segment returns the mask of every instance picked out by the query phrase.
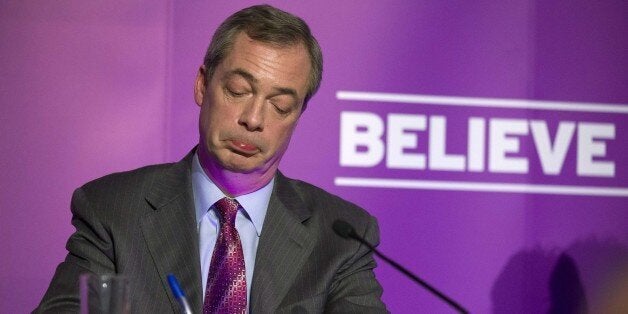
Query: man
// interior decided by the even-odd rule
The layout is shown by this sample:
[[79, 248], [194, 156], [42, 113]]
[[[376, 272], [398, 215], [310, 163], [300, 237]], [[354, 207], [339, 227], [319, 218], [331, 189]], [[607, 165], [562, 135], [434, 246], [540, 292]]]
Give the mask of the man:
[[317, 43], [302, 19], [266, 5], [247, 8], [232, 15], [217, 29], [195, 81], [195, 101], [200, 107], [200, 144], [179, 163], [150, 166], [129, 172], [113, 174], [93, 181], [76, 190], [72, 200], [73, 224], [77, 229], [67, 243], [68, 255], [58, 268], [37, 312], [72, 312], [78, 309], [78, 276], [82, 273], [119, 273], [129, 277], [133, 313], [157, 313], [178, 311], [178, 305], [170, 291], [166, 277], [170, 272], [177, 276], [195, 313], [206, 312], [236, 313], [331, 312], [387, 312], [380, 299], [381, 289], [373, 274], [375, 263], [368, 249], [356, 242], [342, 239], [335, 235], [330, 225], [337, 219], [351, 220], [359, 234], [374, 244], [378, 242], [378, 231], [375, 219], [356, 206], [306, 183], [286, 178], [277, 169], [295, 127], [307, 103], [319, 86], [322, 70], [322, 57]]

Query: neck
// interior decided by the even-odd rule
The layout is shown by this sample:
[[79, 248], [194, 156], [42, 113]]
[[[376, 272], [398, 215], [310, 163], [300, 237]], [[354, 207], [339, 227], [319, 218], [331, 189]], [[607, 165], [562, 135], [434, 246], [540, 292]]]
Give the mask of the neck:
[[227, 197], [236, 197], [253, 192], [263, 187], [269, 183], [274, 176], [276, 169], [268, 169], [268, 171], [261, 173], [259, 172], [243, 173], [234, 172], [223, 168], [214, 160], [209, 156], [205, 156], [200, 148], [198, 154], [200, 164], [206, 174]]

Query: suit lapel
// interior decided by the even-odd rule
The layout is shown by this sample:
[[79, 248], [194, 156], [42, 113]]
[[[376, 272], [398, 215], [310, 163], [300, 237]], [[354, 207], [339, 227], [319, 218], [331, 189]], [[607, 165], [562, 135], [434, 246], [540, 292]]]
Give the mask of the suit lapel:
[[155, 210], [144, 217], [141, 224], [142, 233], [162, 282], [163, 287], [170, 299], [174, 311], [178, 311], [178, 305], [171, 292], [167, 280], [167, 274], [175, 274], [187, 296], [192, 308], [198, 311], [202, 308], [200, 263], [193, 197], [192, 192], [190, 171], [193, 151], [181, 161], [166, 169], [163, 175], [155, 179], [150, 189], [146, 199]]
[[251, 294], [251, 313], [269, 313], [274, 312], [288, 291], [295, 277], [310, 254], [313, 247], [314, 241], [308, 230], [302, 223], [309, 218], [311, 214], [304, 203], [299, 197], [296, 190], [282, 174], [278, 173], [266, 216], [257, 251]]

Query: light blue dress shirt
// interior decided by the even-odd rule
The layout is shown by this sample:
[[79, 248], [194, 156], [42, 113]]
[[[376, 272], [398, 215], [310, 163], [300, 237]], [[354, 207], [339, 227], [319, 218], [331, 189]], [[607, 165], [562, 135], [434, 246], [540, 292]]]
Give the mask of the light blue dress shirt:
[[[212, 256], [219, 231], [219, 222], [214, 204], [226, 195], [212, 182], [201, 167], [197, 154], [195, 154], [192, 166], [192, 183], [196, 213], [197, 230], [199, 235], [199, 247], [202, 281], [203, 299], [205, 295], [207, 279]], [[264, 187], [254, 192], [236, 197], [241, 206], [236, 216], [236, 228], [241, 239], [244, 257], [247, 288], [247, 313], [249, 307], [250, 293], [257, 248], [274, 183], [274, 178]]]

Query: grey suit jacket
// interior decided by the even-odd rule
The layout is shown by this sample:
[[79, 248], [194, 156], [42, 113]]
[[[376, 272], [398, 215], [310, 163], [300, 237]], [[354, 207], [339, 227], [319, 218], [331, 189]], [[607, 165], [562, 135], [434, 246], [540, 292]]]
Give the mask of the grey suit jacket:
[[[178, 163], [150, 166], [127, 172], [112, 174], [86, 184], [74, 192], [72, 199], [72, 223], [76, 229], [66, 244], [68, 252], [66, 259], [59, 265], [47, 291], [35, 313], [79, 312], [78, 275], [87, 272], [100, 274], [111, 273], [125, 274], [130, 280], [132, 313], [162, 313], [179, 312], [179, 307], [169, 288], [166, 277], [171, 272], [178, 278], [195, 312], [200, 313], [203, 302], [197, 231], [190, 173], [192, 152]], [[289, 179], [278, 172], [258, 246], [249, 303], [251, 313], [317, 313], [326, 312], [349, 313], [379, 313], [387, 311], [380, 299], [382, 291], [372, 272], [376, 264], [368, 250], [354, 241], [342, 239], [333, 233], [331, 226], [335, 219], [350, 220], [359, 233], [372, 243], [378, 243], [378, 230], [376, 220], [358, 207], [307, 183]]]

